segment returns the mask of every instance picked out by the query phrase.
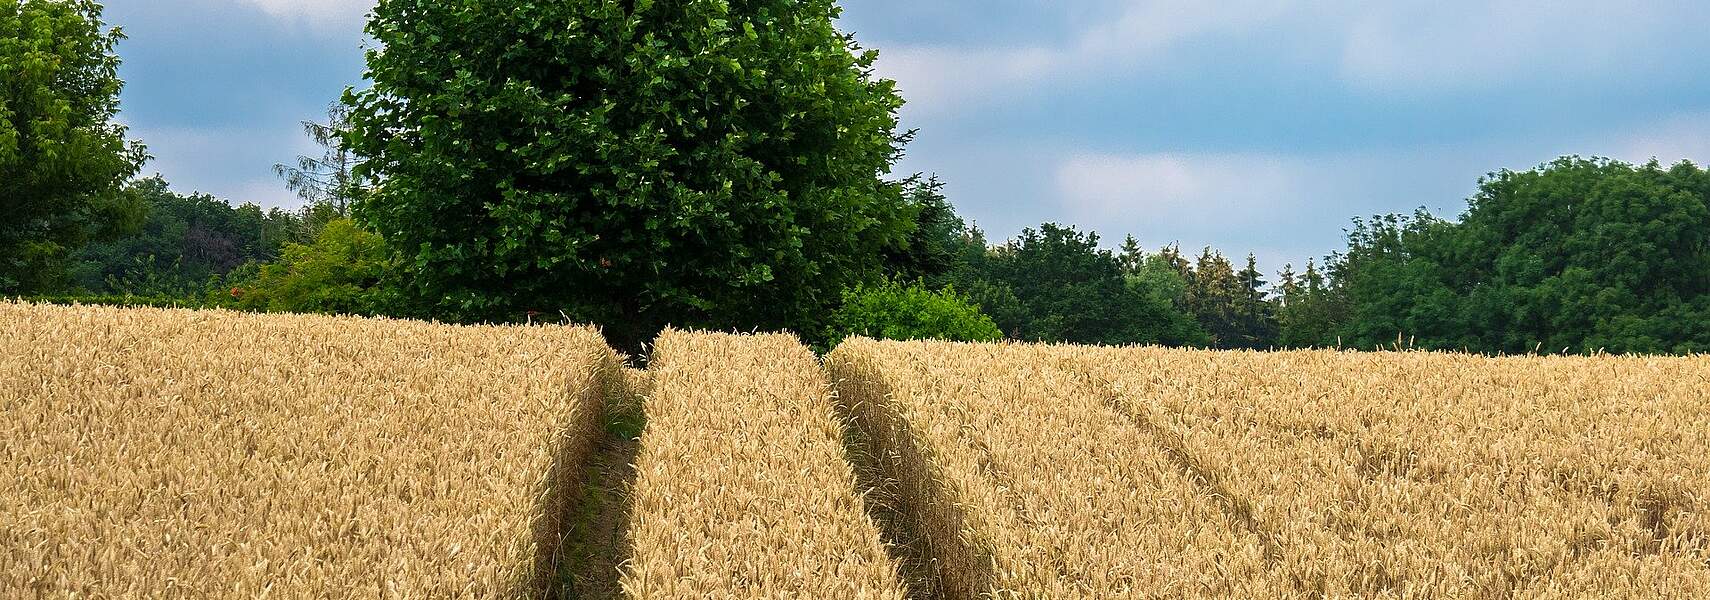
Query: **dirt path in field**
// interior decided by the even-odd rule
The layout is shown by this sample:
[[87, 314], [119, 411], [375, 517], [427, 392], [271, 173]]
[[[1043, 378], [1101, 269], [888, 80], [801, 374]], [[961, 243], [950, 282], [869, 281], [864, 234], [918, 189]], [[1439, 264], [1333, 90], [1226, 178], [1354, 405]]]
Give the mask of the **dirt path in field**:
[[641, 447], [640, 436], [646, 424], [639, 397], [645, 385], [645, 374], [631, 371], [631, 396], [614, 402], [606, 416], [606, 435], [590, 459], [590, 466], [574, 509], [561, 563], [559, 598], [563, 600], [620, 600], [624, 597], [620, 583], [620, 571], [634, 553], [628, 533], [633, 505], [631, 490], [637, 477], [635, 462]]
[[866, 513], [880, 529], [887, 551], [898, 566], [909, 600], [935, 600], [946, 597], [932, 567], [934, 560], [913, 525], [911, 509], [904, 500], [895, 481], [885, 477], [880, 460], [865, 433], [854, 423], [844, 406], [837, 405], [837, 416], [841, 420], [845, 457], [855, 473], [856, 492], [862, 499]]

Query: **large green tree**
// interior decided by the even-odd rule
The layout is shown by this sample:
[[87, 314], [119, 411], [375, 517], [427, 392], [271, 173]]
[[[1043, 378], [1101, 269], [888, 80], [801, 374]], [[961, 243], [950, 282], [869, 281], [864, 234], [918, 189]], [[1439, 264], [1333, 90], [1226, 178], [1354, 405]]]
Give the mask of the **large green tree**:
[[917, 210], [902, 198], [902, 184], [885, 179], [908, 136], [898, 130], [896, 85], [872, 74], [876, 57], [834, 26], [840, 11], [833, 0], [469, 0], [380, 0], [366, 31], [378, 42], [367, 58], [371, 89], [350, 92], [350, 148], [369, 159], [357, 172], [378, 181], [371, 196], [359, 202], [355, 213], [399, 251], [415, 298], [433, 315], [458, 320], [514, 320], [530, 309], [603, 324], [614, 341], [632, 346], [665, 325], [818, 330], [845, 288], [880, 278], [888, 252], [907, 245]]
[[135, 174], [146, 157], [142, 145], [126, 140], [126, 129], [115, 122], [122, 83], [116, 72], [121, 61], [114, 50], [122, 32], [103, 23], [101, 5], [91, 0], [0, 0], [0, 187], [0, 284], [0, 294], [28, 294], [52, 291], [68, 283], [67, 265], [73, 253], [90, 239], [136, 225], [142, 213], [121, 188]]

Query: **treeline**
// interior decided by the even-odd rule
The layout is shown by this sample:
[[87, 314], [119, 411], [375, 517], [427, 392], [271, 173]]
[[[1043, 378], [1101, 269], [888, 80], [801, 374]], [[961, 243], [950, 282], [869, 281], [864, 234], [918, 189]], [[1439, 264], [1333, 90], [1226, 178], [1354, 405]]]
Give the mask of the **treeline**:
[[601, 324], [614, 345], [637, 352], [663, 327], [793, 330], [823, 348], [848, 335], [1231, 348], [1428, 348], [1489, 353], [1710, 351], [1710, 173], [1687, 162], [1670, 167], [1568, 157], [1530, 171], [1493, 173], [1456, 221], [1418, 212], [1353, 221], [1345, 250], [1274, 274], [1259, 273], [1256, 257], [1170, 246], [1149, 250], [1130, 237], [1111, 249], [1096, 234], [1049, 223], [995, 243], [959, 217], [936, 179], [889, 174], [913, 134], [899, 129], [896, 85], [873, 75], [875, 54], [835, 28], [836, 2], [808, 0], [756, 11], [746, 5], [643, 3], [630, 14], [593, 0], [482, 0], [480, 11], [429, 3], [381, 3], [371, 16], [367, 89], [348, 91], [324, 123], [306, 123], [306, 131], [326, 152], [276, 171], [309, 205], [302, 211], [269, 210], [173, 192], [161, 178], [136, 179], [147, 154], [117, 123], [117, 39], [91, 1], [22, 0], [0, 8], [2, 62], [33, 67], [0, 71], [0, 174], [6, 218], [0, 221], [0, 295], [410, 317], [456, 322], [521, 322], [564, 319]]
[[1147, 254], [1131, 237], [1116, 252], [1100, 249], [1097, 236], [1049, 224], [989, 249], [979, 230], [958, 230], [965, 250], [949, 273], [932, 281], [955, 286], [992, 316], [1006, 335], [1015, 339], [1108, 344], [1157, 344], [1240, 349], [1292, 348], [1425, 349], [1491, 353], [1710, 353], [1710, 172], [1685, 161], [1673, 166], [1566, 157], [1529, 171], [1500, 171], [1485, 178], [1463, 214], [1451, 221], [1423, 212], [1352, 220], [1345, 249], [1297, 270], [1290, 264], [1268, 281], [1249, 254], [1240, 268], [1216, 249], [1205, 248], [1190, 260], [1175, 246]]
[[1341, 344], [1362, 349], [1390, 345], [1488, 353], [1566, 352], [1657, 353], [1698, 353], [1710, 351], [1710, 172], [1685, 161], [1668, 168], [1657, 163], [1635, 165], [1604, 159], [1563, 158], [1533, 171], [1496, 173], [1483, 180], [1465, 213], [1453, 222], [1422, 212], [1357, 221], [1349, 234], [1347, 249], [1330, 259], [1326, 283], [1296, 289], [1282, 320], [1286, 346]]

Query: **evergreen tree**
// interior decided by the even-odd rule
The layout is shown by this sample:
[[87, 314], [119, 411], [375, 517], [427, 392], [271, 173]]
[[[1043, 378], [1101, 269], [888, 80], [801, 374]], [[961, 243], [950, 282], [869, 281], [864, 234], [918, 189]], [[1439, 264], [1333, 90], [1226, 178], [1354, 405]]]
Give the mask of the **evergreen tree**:
[[1132, 275], [1137, 273], [1143, 268], [1146, 258], [1145, 254], [1136, 238], [1132, 235], [1127, 235], [1119, 251], [1118, 260], [1125, 274]]
[[1259, 349], [1277, 346], [1278, 328], [1273, 306], [1268, 300], [1264, 288], [1267, 284], [1257, 266], [1256, 255], [1249, 253], [1245, 267], [1235, 275], [1242, 286], [1241, 295], [1237, 304], [1235, 314], [1240, 327], [1241, 335], [1238, 345], [1245, 348]]

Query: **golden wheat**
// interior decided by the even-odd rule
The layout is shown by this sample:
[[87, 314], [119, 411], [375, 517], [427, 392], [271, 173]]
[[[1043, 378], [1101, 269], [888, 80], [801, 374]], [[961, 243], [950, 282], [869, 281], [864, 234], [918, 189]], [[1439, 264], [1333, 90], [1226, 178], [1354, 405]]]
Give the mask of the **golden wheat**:
[[8, 474], [0, 479], [0, 595], [63, 597], [526, 597], [543, 595], [550, 582], [565, 501], [597, 431], [604, 385], [616, 371], [616, 356], [587, 328], [452, 327], [410, 322], [143, 309], [69, 308], [0, 303], [0, 460]]
[[936, 561], [936, 576], [947, 597], [1284, 597], [1268, 568], [1266, 540], [1240, 525], [1241, 509], [1220, 504], [1204, 483], [1183, 476], [1180, 460], [1149, 439], [1153, 433], [1104, 409], [1084, 380], [1058, 367], [1057, 347], [851, 341], [834, 350], [827, 363], [842, 401], [869, 437], [907, 512], [914, 515], [913, 532]]
[[[836, 350], [828, 362], [841, 399], [886, 452], [886, 465], [929, 543], [951, 596], [1090, 597], [1163, 596], [1319, 597], [1636, 598], [1701, 597], [1710, 592], [1710, 543], [1704, 510], [1710, 475], [1710, 420], [1704, 412], [1710, 367], [1702, 358], [1487, 358], [1437, 354], [1243, 353], [1052, 346], [996, 346], [856, 341]], [[1135, 503], [1123, 493], [1165, 499]], [[1207, 541], [1180, 543], [1191, 533]]]
[[1419, 595], [1445, 597], [1688, 597], [1710, 592], [1704, 501], [1710, 484], [1710, 421], [1704, 411], [1710, 365], [1697, 358], [1503, 358], [1414, 353], [1356, 354], [1313, 352], [1274, 354], [1189, 352], [1148, 349], [1103, 349], [1078, 353], [1086, 373], [1105, 382], [1116, 410], [1166, 429], [1205, 469], [1229, 475], [1232, 493], [1261, 508], [1255, 519], [1289, 554], [1285, 568], [1297, 584], [1337, 595]]
[[904, 592], [896, 570], [855, 492], [852, 469], [846, 464], [826, 382], [813, 355], [792, 336], [770, 335], [749, 337], [668, 331], [658, 340], [651, 364], [651, 389], [644, 401], [648, 420], [638, 460], [631, 533], [635, 553], [621, 580], [630, 598], [901, 598]]

